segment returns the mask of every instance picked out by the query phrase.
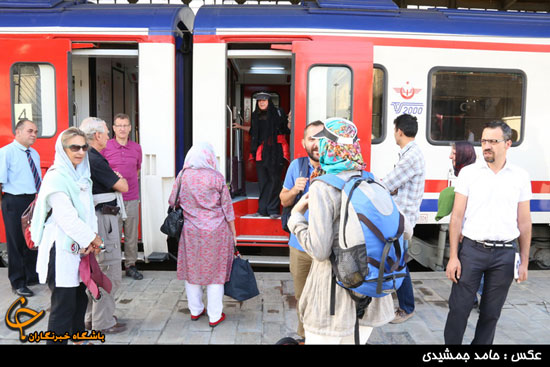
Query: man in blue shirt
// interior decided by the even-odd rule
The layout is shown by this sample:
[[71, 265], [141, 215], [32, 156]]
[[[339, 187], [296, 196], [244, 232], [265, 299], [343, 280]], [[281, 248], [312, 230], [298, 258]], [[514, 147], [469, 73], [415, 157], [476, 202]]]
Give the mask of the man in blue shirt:
[[[308, 170], [306, 178], [300, 174], [300, 162], [301, 158], [294, 159], [290, 164], [287, 171], [280, 196], [282, 205], [286, 207], [293, 206], [298, 195], [307, 193], [310, 185], [309, 178], [314, 170], [319, 164], [318, 140], [312, 137], [324, 128], [322, 121], [314, 121], [306, 126], [304, 133], [302, 144], [308, 156]], [[312, 260], [299, 244], [297, 239], [291, 232], [289, 240], [289, 249], [290, 269], [293, 279], [296, 301], [298, 302], [310, 269]], [[297, 333], [302, 339], [306, 336], [303, 327], [298, 315], [298, 326]], [[308, 213], [306, 212], [306, 219]]]
[[0, 176], [1, 206], [5, 229], [8, 254], [8, 276], [13, 289], [19, 295], [29, 297], [34, 294], [27, 286], [38, 282], [36, 270], [37, 251], [32, 251], [28, 249], [23, 235], [21, 223], [21, 216], [26, 209], [34, 199], [40, 187], [41, 181], [40, 158], [36, 150], [30, 147], [36, 140], [38, 132], [37, 126], [30, 120], [22, 120], [16, 124], [14, 141], [0, 149]]

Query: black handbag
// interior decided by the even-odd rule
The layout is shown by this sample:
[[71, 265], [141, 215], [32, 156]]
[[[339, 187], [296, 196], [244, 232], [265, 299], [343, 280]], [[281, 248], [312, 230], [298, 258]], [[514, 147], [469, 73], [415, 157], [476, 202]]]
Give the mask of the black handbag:
[[[294, 206], [299, 200], [303, 194], [303, 191], [296, 196], [293, 206], [283, 207], [281, 217], [282, 229], [287, 232], [290, 233], [288, 226], [288, 221], [291, 215], [291, 212]], [[307, 177], [309, 170], [309, 159], [310, 158], [306, 157], [299, 158], [299, 169], [300, 177]]]
[[179, 185], [176, 196], [176, 207], [169, 207], [168, 211], [167, 216], [164, 221], [160, 228], [161, 232], [165, 234], [169, 237], [175, 238], [179, 240], [183, 226], [184, 221], [182, 208], [177, 205], [180, 189]]
[[238, 301], [245, 301], [259, 295], [259, 290], [257, 286], [256, 279], [252, 268], [248, 260], [242, 259], [237, 250], [233, 263], [229, 281], [224, 284], [224, 294]]

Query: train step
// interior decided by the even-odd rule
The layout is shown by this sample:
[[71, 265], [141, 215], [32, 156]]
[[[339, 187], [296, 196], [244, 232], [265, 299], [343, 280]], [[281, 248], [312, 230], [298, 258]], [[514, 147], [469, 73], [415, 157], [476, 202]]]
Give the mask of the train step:
[[242, 258], [249, 261], [250, 264], [256, 266], [289, 266], [289, 256], [272, 256], [250, 255], [241, 255]]
[[288, 242], [288, 236], [270, 235], [238, 235], [237, 238], [237, 244], [240, 246], [274, 246], [276, 247], [287, 246]]

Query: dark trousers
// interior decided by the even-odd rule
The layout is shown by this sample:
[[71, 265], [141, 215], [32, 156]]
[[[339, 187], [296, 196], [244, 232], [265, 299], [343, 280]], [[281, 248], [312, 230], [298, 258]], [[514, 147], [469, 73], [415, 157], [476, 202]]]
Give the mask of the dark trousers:
[[259, 204], [258, 213], [259, 213], [265, 216], [273, 214], [280, 214], [280, 200], [279, 195], [282, 188], [281, 173], [282, 175], [282, 166], [278, 165], [267, 165], [258, 160], [256, 164], [259, 187]]
[[459, 246], [459, 251], [458, 255], [462, 269], [460, 278], [457, 283], [453, 283], [449, 300], [449, 311], [444, 331], [445, 344], [461, 344], [467, 324], [468, 318], [473, 307], [473, 302], [475, 294], [479, 288], [482, 277], [484, 275], [484, 285], [479, 308], [480, 312], [472, 344], [492, 344], [494, 337], [497, 323], [511, 284], [513, 280], [514, 272], [515, 248], [485, 248], [481, 245], [465, 237], [463, 241]]
[[8, 275], [12, 288], [17, 289], [27, 286], [30, 283], [35, 283], [39, 280], [36, 271], [36, 267], [37, 251], [29, 250], [24, 239], [21, 223], [21, 216], [34, 199], [36, 195], [13, 195], [5, 193], [2, 198], [2, 213], [5, 227], [8, 257]]
[[[55, 246], [53, 246], [50, 252], [50, 257], [48, 267], [47, 283], [51, 291], [51, 301], [50, 314], [48, 322], [48, 331], [52, 331], [56, 336], [63, 336], [66, 332], [70, 335], [85, 331], [85, 325], [84, 321], [88, 302], [85, 285], [82, 283], [77, 287], [72, 287], [68, 288], [55, 286]], [[68, 344], [66, 340], [56, 342], [50, 339], [46, 344]]]

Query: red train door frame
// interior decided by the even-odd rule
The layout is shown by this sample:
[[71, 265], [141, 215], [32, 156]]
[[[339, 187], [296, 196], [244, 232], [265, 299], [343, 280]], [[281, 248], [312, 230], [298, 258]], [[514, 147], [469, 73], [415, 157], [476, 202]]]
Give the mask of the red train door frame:
[[[51, 65], [54, 69], [55, 91], [55, 106], [53, 110], [55, 114], [55, 131], [45, 137], [38, 138], [33, 146], [40, 154], [42, 173], [53, 164], [55, 142], [59, 134], [69, 126], [70, 117], [70, 84], [71, 66], [70, 62], [71, 48], [71, 41], [66, 39], [17, 38], [0, 38], [0, 49], [2, 53], [0, 60], [0, 111], [4, 111], [0, 116], [0, 148], [12, 142], [14, 138], [14, 119], [18, 119], [12, 107], [13, 95], [12, 79], [13, 66], [18, 63], [43, 64]], [[5, 242], [5, 236], [3, 220], [0, 220], [0, 243]]]
[[[316, 65], [329, 66], [345, 66], [352, 70], [352, 120], [357, 126], [363, 157], [367, 165], [367, 169], [370, 169], [371, 134], [372, 130], [372, 89], [373, 67], [373, 48], [372, 43], [360, 38], [328, 38], [293, 41], [291, 49], [294, 57], [293, 111], [293, 139], [294, 157], [306, 156], [301, 143], [302, 133], [306, 124], [307, 115], [308, 87], [308, 75], [311, 68]], [[284, 46], [274, 46], [278, 48], [288, 48]]]

